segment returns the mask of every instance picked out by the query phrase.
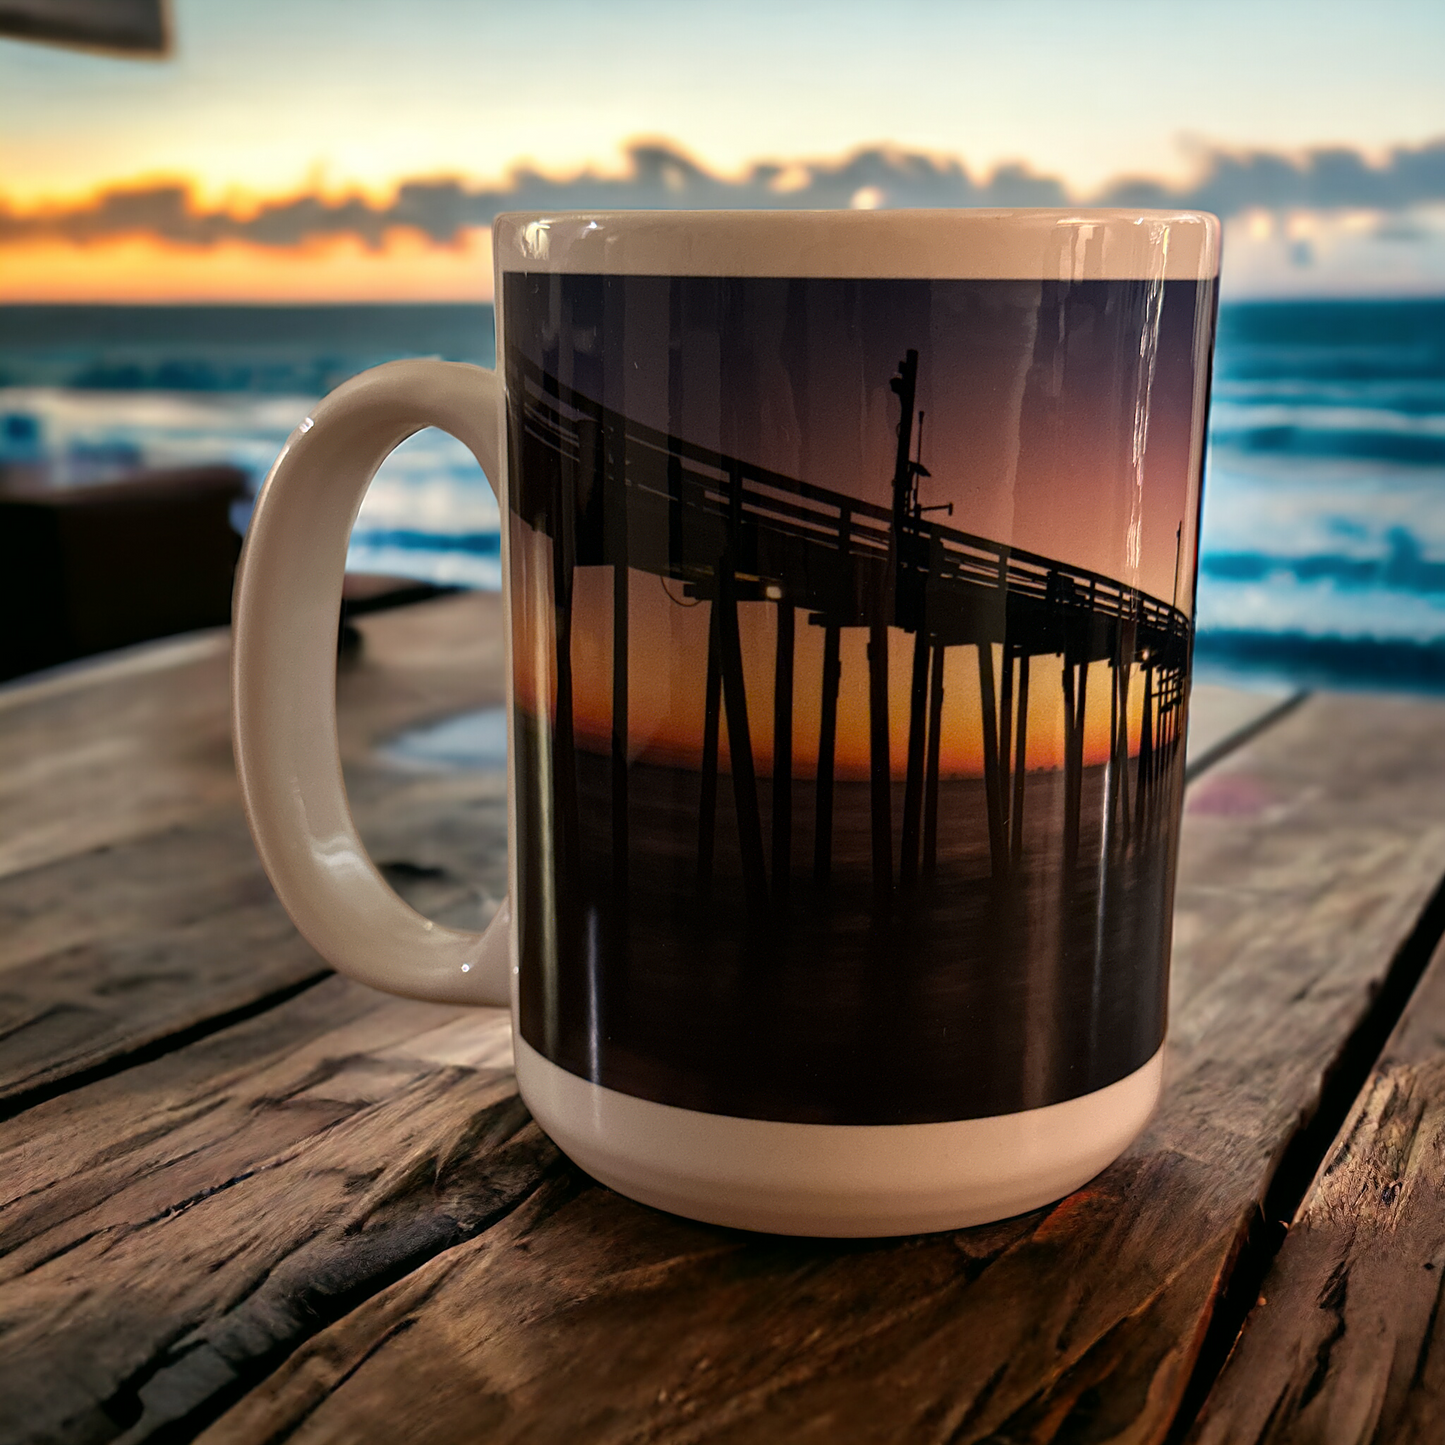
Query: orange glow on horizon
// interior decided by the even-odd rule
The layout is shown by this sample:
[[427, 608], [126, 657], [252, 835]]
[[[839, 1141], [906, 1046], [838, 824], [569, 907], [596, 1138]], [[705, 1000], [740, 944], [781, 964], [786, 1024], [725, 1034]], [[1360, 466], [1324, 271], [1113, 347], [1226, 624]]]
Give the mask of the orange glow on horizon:
[[180, 245], [140, 235], [86, 243], [45, 239], [0, 246], [0, 303], [174, 303], [207, 302], [305, 303], [409, 301], [468, 302], [492, 300], [492, 238], [487, 228], [468, 229], [459, 245], [439, 246], [416, 232], [399, 227], [387, 232], [382, 245], [372, 250], [354, 237], [336, 236], [293, 247], [269, 247], [229, 240], [209, 246]]
[[[632, 573], [629, 602], [629, 756], [632, 760], [692, 769], [700, 768], [709, 606], [658, 605], [661, 583], [655, 575]], [[612, 627], [612, 573], [609, 567], [584, 567], [574, 571], [572, 662], [576, 743], [587, 751], [606, 754], [611, 748]], [[981, 693], [976, 649], [958, 645], [946, 652], [940, 770], [944, 777], [979, 777], [984, 773]], [[752, 602], [738, 606], [752, 750], [759, 777], [771, 776], [777, 608], [772, 603]], [[851, 627], [841, 632], [841, 675], [834, 765], [839, 780], [864, 781], [871, 775], [865, 630]], [[796, 612], [792, 758], [795, 777], [813, 776], [818, 756], [824, 632]], [[1027, 768], [1034, 771], [1058, 770], [1064, 763], [1064, 710], [1061, 658], [1032, 659], [1027, 724]], [[535, 634], [536, 615], [550, 620], [551, 607], [513, 606], [514, 648], [518, 661], [516, 701], [534, 714], [555, 709], [555, 642], [548, 626], [545, 638]], [[889, 669], [890, 769], [895, 780], [906, 776], [913, 637], [890, 628]], [[1108, 663], [1090, 667], [1085, 716], [1084, 759], [1086, 766], [1106, 763], [1109, 752], [1110, 696]], [[1138, 753], [1143, 707], [1143, 676], [1135, 668], [1128, 707], [1130, 755]], [[726, 710], [719, 728], [719, 767], [730, 771]], [[1001, 691], [1001, 649], [994, 647], [995, 687]], [[513, 526], [513, 548], [519, 547], [522, 528]]]

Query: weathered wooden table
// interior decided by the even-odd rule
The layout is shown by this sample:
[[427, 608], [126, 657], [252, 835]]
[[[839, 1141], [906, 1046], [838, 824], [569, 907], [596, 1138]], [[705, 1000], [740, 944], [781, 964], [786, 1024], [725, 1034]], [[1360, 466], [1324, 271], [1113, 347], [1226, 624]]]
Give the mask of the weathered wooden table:
[[[1445, 1440], [1445, 1332], [1436, 1328], [1445, 1264], [1445, 967], [1445, 711], [1425, 701], [1318, 695], [1285, 703], [1200, 691], [1179, 896], [1167, 1095], [1149, 1131], [1118, 1165], [1057, 1207], [979, 1230], [885, 1243], [786, 1241], [691, 1224], [621, 1200], [562, 1161], [514, 1096], [505, 1016], [394, 1000], [332, 976], [288, 924], [260, 871], [241, 817], [226, 735], [226, 636], [183, 639], [0, 692], [0, 1440], [269, 1442], [1176, 1441]], [[446, 599], [364, 620], [365, 647], [339, 677], [343, 747], [361, 829], [397, 887], [434, 917], [477, 925], [504, 887], [503, 775], [389, 760], [383, 743], [405, 728], [501, 702], [495, 599]]]

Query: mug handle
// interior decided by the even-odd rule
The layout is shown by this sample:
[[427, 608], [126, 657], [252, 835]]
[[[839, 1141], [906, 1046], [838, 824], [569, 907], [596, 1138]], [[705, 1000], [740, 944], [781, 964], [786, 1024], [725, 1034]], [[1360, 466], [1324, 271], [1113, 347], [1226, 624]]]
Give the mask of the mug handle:
[[349, 535], [367, 486], [384, 459], [406, 438], [430, 425], [451, 433], [471, 450], [498, 492], [501, 395], [496, 371], [433, 359], [390, 362], [354, 377], [327, 396], [290, 436], [258, 496], [240, 561], [233, 610], [232, 715], [235, 756], [246, 815], [263, 865], [285, 909], [305, 938], [337, 971], [382, 990], [431, 1001], [505, 1006], [510, 1003], [510, 907], [506, 900], [481, 934], [447, 928], [422, 917], [399, 898], [374, 866], [354, 826], [340, 764], [336, 718], [336, 637]]

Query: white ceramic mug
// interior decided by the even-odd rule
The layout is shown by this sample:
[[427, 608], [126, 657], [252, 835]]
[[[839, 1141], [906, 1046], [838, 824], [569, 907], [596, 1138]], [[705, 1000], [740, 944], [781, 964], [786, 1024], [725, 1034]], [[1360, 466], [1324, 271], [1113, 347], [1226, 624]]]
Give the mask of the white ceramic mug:
[[[261, 492], [245, 546], [235, 606], [234, 731], [246, 811], [266, 870], [300, 931], [343, 974], [413, 998], [512, 1006], [519, 1090], [542, 1127], [587, 1172], [635, 1199], [705, 1221], [794, 1234], [883, 1235], [961, 1227], [1057, 1200], [1116, 1158], [1147, 1121], [1160, 1087], [1206, 403], [1220, 241], [1213, 217], [1155, 211], [505, 215], [494, 227], [498, 370], [416, 360], [379, 367], [340, 386], [292, 435]], [[366, 855], [344, 797], [335, 726], [335, 636], [349, 530], [370, 478], [394, 446], [429, 425], [468, 444], [499, 495], [509, 651], [510, 901], [479, 936], [434, 925], [399, 901]]]

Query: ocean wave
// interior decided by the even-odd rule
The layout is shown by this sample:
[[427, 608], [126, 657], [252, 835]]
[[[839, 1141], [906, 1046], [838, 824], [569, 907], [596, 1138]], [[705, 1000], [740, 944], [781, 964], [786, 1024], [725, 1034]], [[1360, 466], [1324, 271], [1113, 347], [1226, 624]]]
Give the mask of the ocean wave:
[[1307, 687], [1407, 690], [1436, 694], [1445, 693], [1445, 637], [1426, 640], [1310, 634], [1298, 631], [1268, 632], [1218, 629], [1199, 633], [1196, 644], [1196, 679], [1247, 684], [1260, 680]]
[[1425, 378], [1409, 381], [1381, 380], [1353, 383], [1319, 381], [1313, 382], [1284, 375], [1247, 383], [1216, 378], [1213, 390], [1213, 418], [1247, 415], [1261, 407], [1341, 409], [1352, 408], [1407, 417], [1445, 414], [1445, 378]]
[[1199, 589], [1196, 621], [1200, 631], [1254, 632], [1263, 635], [1290, 633], [1316, 637], [1336, 636], [1361, 640], [1394, 638], [1422, 642], [1445, 639], [1445, 592], [1381, 587], [1343, 585], [1332, 575], [1301, 576], [1279, 568], [1256, 576], [1207, 576]]
[[1413, 465], [1445, 465], [1445, 378], [1403, 383], [1374, 380], [1367, 383], [1312, 385], [1293, 376], [1277, 376], [1257, 384], [1223, 383], [1216, 386], [1209, 439], [1215, 452], [1232, 452], [1242, 456], [1277, 455], [1304, 458], [1359, 458]]
[[447, 546], [444, 540], [434, 551], [416, 546], [375, 545], [365, 536], [352, 538], [347, 557], [347, 571], [415, 579], [441, 586], [497, 591], [501, 589], [501, 570], [500, 555], [463, 552]]
[[359, 527], [354, 534], [356, 544], [372, 548], [394, 548], [403, 550], [429, 552], [457, 551], [480, 556], [500, 556], [500, 535], [499, 531], [481, 532], [426, 532], [410, 529], [367, 529]]
[[478, 303], [358, 304], [342, 305], [98, 305], [6, 305], [0, 308], [0, 385], [62, 387], [95, 392], [221, 394], [324, 394], [351, 375], [381, 362], [407, 356], [437, 356], [489, 365], [495, 360], [492, 306]]
[[1288, 426], [1319, 431], [1323, 433], [1355, 431], [1445, 435], [1445, 384], [1434, 395], [1417, 393], [1409, 396], [1338, 390], [1331, 396], [1316, 398], [1275, 394], [1238, 398], [1222, 394], [1216, 399], [1211, 419], [1211, 433], [1215, 438], [1237, 431], [1273, 426]]
[[1218, 374], [1226, 382], [1266, 381], [1283, 376], [1304, 380], [1355, 383], [1436, 379], [1445, 373], [1445, 343], [1433, 339], [1400, 345], [1295, 345], [1262, 343], [1229, 346], [1222, 341]]
[[1216, 374], [1223, 380], [1280, 378], [1353, 381], [1445, 377], [1445, 298], [1393, 300], [1359, 299], [1244, 303], [1221, 307], [1216, 350]]
[[1213, 434], [1215, 445], [1244, 453], [1311, 458], [1355, 458], [1424, 466], [1445, 466], [1445, 430], [1384, 426], [1354, 429], [1346, 425], [1315, 426], [1289, 423], [1265, 423], [1253, 426], [1220, 429]]
[[1445, 561], [1428, 559], [1415, 535], [1403, 527], [1389, 529], [1385, 538], [1387, 551], [1383, 556], [1360, 556], [1342, 552], [1284, 555], [1258, 551], [1225, 552], [1211, 551], [1202, 556], [1200, 566], [1203, 576], [1234, 582], [1258, 582], [1275, 575], [1291, 577], [1302, 583], [1329, 582], [1346, 589], [1376, 588], [1427, 595], [1445, 594]]

